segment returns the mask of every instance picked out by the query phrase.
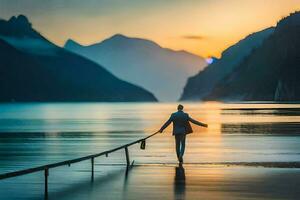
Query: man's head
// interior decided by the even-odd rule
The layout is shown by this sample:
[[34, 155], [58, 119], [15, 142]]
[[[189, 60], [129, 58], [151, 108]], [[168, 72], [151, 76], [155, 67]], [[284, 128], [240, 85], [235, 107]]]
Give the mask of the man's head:
[[182, 111], [184, 107], [183, 105], [179, 104], [177, 107], [177, 109], [178, 111]]

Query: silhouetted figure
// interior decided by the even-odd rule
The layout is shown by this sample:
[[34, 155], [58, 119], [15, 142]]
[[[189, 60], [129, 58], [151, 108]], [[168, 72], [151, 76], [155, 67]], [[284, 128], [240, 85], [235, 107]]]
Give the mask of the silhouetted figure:
[[173, 135], [175, 136], [176, 146], [176, 152], [178, 160], [181, 164], [183, 161], [183, 157], [185, 149], [185, 144], [186, 134], [188, 134], [193, 132], [192, 128], [189, 122], [191, 122], [195, 124], [200, 126], [207, 127], [207, 124], [202, 123], [191, 118], [187, 113], [183, 112], [183, 107], [184, 106], [179, 104], [177, 108], [178, 112], [172, 113], [168, 121], [163, 125], [159, 131], [160, 132], [162, 133], [164, 129], [170, 125], [173, 121]]
[[174, 186], [174, 190], [175, 198], [173, 199], [184, 199], [185, 193], [185, 187], [186, 183], [185, 182], [185, 171], [181, 163], [176, 167], [175, 168]]

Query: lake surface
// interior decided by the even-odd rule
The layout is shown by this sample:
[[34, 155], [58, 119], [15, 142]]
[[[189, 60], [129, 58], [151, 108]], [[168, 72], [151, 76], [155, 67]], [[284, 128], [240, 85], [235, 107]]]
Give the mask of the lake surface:
[[[176, 109], [177, 103], [33, 103], [31, 104], [0, 104], [0, 174], [4, 173], [84, 156], [113, 148], [146, 136], [157, 131], [160, 127]], [[193, 126], [194, 133], [188, 136], [186, 153], [184, 159], [187, 166], [202, 164], [234, 163], [239, 162], [255, 163], [266, 162], [300, 162], [300, 104], [245, 103], [241, 104], [225, 104], [213, 102], [205, 103], [185, 103], [185, 109], [193, 118], [208, 124], [207, 128]], [[146, 150], [140, 150], [138, 145], [129, 148], [131, 158], [137, 166], [135, 184], [145, 178], [145, 174], [139, 177], [139, 172], [164, 173], [165, 178], [174, 181], [174, 168], [177, 162], [174, 150], [174, 139], [171, 135], [171, 125], [165, 132], [154, 137], [147, 141]], [[62, 199], [77, 199], [71, 194], [76, 190], [74, 185], [87, 182], [90, 174], [90, 161], [51, 170], [49, 189], [51, 194]], [[41, 172], [29, 175], [0, 181], [0, 199], [22, 199], [41, 198], [43, 194], [43, 176]], [[102, 157], [96, 159], [96, 176], [104, 178], [110, 174], [123, 174], [125, 160], [124, 151], [110, 154], [108, 158]], [[103, 191], [95, 189], [102, 186], [93, 185], [93, 191], [89, 188], [81, 193], [96, 199], [97, 195]], [[125, 183], [117, 181], [110, 187], [126, 187]], [[123, 193], [116, 193], [115, 199], [122, 199]], [[149, 170], [149, 166], [155, 166], [156, 172]], [[227, 178], [231, 175], [223, 170]], [[188, 172], [196, 169], [187, 167]], [[200, 176], [202, 172], [194, 172]], [[145, 171], [139, 169], [144, 166]], [[261, 169], [258, 173], [263, 173]], [[165, 165], [166, 169], [161, 167]]]

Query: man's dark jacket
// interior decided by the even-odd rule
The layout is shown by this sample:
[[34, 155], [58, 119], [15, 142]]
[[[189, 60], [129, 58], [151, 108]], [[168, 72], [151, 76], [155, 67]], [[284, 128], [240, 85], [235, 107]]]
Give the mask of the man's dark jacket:
[[173, 122], [173, 135], [186, 134], [192, 133], [193, 131], [191, 126], [189, 122], [191, 122], [197, 125], [207, 127], [207, 125], [203, 123], [197, 121], [193, 119], [186, 113], [182, 111], [178, 111], [176, 112], [171, 114], [171, 115], [167, 122], [161, 127], [160, 132], [161, 132], [168, 126]]

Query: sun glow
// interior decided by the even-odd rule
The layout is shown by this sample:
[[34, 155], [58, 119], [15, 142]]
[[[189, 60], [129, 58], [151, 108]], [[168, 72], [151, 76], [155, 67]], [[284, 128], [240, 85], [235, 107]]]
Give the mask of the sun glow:
[[11, 0], [0, 4], [0, 18], [8, 19], [13, 15], [24, 13], [30, 20], [36, 29], [49, 39], [59, 45], [63, 45], [67, 39], [71, 38], [82, 44], [89, 44], [101, 41], [117, 33], [121, 33], [128, 36], [144, 38], [152, 40], [164, 47], [171, 48], [177, 50], [186, 50], [204, 57], [214, 56], [219, 58], [223, 50], [234, 44], [251, 33], [276, 25], [277, 21], [290, 13], [300, 9], [300, 5], [298, 0], [245, 0], [241, 1], [231, 0], [225, 0], [213, 1], [209, 0], [197, 1], [188, 0], [184, 1], [175, 0], [173, 1], [141, 1], [117, 1], [117, 3], [112, 1], [93, 1], [89, 3], [85, 1], [77, 1], [71, 4], [66, 1], [36, 1], [32, 2]]

